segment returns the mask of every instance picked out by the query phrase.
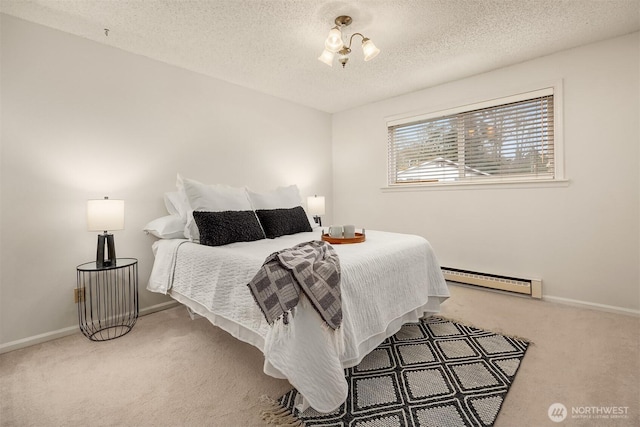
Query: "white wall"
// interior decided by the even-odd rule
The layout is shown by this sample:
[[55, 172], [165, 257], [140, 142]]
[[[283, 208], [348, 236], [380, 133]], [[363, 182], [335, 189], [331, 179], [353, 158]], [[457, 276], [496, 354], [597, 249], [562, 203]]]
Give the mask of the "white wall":
[[[639, 33], [562, 52], [484, 74], [339, 113], [333, 116], [334, 219], [339, 223], [355, 223], [365, 227], [420, 234], [431, 242], [442, 265], [490, 273], [543, 279], [543, 294], [550, 299], [565, 299], [637, 312], [640, 307], [639, 244], [640, 237], [639, 188], [640, 53]], [[502, 188], [399, 192], [381, 192], [386, 183], [387, 147], [385, 117], [421, 110], [434, 111], [476, 100], [491, 99], [506, 92], [517, 93], [534, 84], [562, 79], [564, 87], [564, 138], [566, 175], [570, 182], [567, 187], [506, 189]]]
[[[297, 182], [304, 196], [315, 193], [327, 196], [327, 224], [331, 222], [332, 204], [336, 223], [354, 223], [367, 228], [419, 233], [429, 239], [443, 265], [509, 275], [542, 277], [544, 295], [634, 310], [639, 308], [640, 173], [639, 132], [639, 35], [635, 34], [576, 49], [333, 115], [327, 114], [12, 17], [1, 15], [0, 255], [0, 345], [78, 325], [72, 300], [76, 265], [94, 258], [97, 234], [86, 231], [86, 199], [108, 196], [126, 200], [126, 230], [114, 232], [119, 255], [140, 259], [141, 308], [147, 308], [170, 300], [144, 290], [153, 260], [150, 247], [154, 239], [140, 232], [146, 222], [165, 213], [161, 194], [174, 188], [176, 171], [200, 181], [247, 185], [260, 191]], [[379, 190], [386, 184], [386, 138], [385, 117], [417, 110], [433, 109], [563, 78], [565, 159], [569, 186], [556, 188], [457, 190], [389, 193]], [[603, 170], [595, 176], [589, 171], [595, 166]], [[613, 154], [602, 156], [601, 149], [609, 149]]]
[[174, 190], [176, 173], [206, 182], [248, 186], [257, 190], [268, 190], [280, 185], [298, 184], [304, 197], [316, 193], [331, 199], [331, 118], [327, 114], [19, 19], [1, 15], [2, 64], [1, 87], [2, 98], [0, 271], [0, 345], [78, 325], [72, 289], [76, 286], [75, 266], [95, 257], [97, 233], [86, 231], [86, 199], [108, 197], [125, 199], [125, 230], [114, 232], [118, 256], [139, 258], [141, 309], [170, 300], [144, 290], [152, 265], [151, 243], [155, 240], [141, 231], [147, 221], [166, 214], [162, 199], [163, 192]]

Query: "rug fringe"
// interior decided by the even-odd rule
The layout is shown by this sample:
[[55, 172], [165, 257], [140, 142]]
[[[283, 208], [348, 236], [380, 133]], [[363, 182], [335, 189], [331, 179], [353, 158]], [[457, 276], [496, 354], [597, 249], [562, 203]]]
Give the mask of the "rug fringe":
[[272, 425], [276, 427], [305, 427], [305, 423], [301, 420], [294, 416], [290, 410], [281, 406], [279, 402], [268, 396], [262, 394], [260, 401], [266, 409], [261, 410], [260, 413], [262, 420], [266, 422], [266, 424]]
[[525, 342], [530, 345], [534, 345], [534, 342], [527, 338], [516, 335], [505, 333], [500, 329], [496, 331], [490, 330], [480, 327], [474, 325], [462, 320], [445, 316], [438, 314], [431, 316], [431, 317], [453, 322], [469, 327], [482, 330], [489, 332], [497, 333], [506, 337], [519, 340]]

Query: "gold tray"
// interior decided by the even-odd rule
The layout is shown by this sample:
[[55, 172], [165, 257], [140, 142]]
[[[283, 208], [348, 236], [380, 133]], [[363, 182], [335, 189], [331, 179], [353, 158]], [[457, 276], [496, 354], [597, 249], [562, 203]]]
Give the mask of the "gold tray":
[[346, 244], [361, 243], [366, 240], [366, 235], [362, 233], [356, 233], [354, 238], [342, 238], [332, 237], [326, 233], [321, 235], [322, 240], [332, 244]]

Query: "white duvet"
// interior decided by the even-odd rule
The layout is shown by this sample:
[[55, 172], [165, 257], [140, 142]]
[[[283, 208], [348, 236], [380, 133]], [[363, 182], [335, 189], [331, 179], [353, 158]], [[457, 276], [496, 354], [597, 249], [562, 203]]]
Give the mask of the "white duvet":
[[438, 313], [440, 303], [448, 297], [449, 293], [438, 262], [429, 243], [419, 236], [367, 230], [366, 241], [359, 244], [333, 245], [340, 259], [343, 320], [344, 352], [338, 351], [340, 347], [315, 310], [307, 304], [298, 304], [294, 318], [283, 333], [277, 332], [269, 326], [246, 285], [255, 276], [268, 254], [307, 241], [320, 239], [320, 232], [301, 233], [278, 238], [211, 247], [180, 240], [159, 240], [154, 245], [155, 261], [147, 289], [170, 295], [234, 336], [257, 347], [265, 356], [264, 373], [279, 378], [286, 378], [305, 397], [306, 403], [321, 412], [330, 412], [338, 408], [346, 399], [348, 388], [343, 369], [357, 364], [386, 338], [397, 332], [403, 323], [416, 321], [426, 313]]

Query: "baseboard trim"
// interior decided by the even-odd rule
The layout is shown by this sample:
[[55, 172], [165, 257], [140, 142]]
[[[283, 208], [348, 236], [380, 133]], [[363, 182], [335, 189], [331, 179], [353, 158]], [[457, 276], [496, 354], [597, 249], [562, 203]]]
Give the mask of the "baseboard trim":
[[[0, 344], [0, 354], [6, 353], [56, 339], [75, 334], [80, 332], [78, 325], [72, 326], [56, 330], [10, 342], [2, 344]], [[164, 303], [159, 304], [144, 308], [139, 311], [139, 315], [143, 316], [171, 308], [180, 304], [175, 301], [169, 301]]]
[[[5, 353], [49, 341], [78, 333], [79, 329], [77, 325], [25, 338], [0, 345], [0, 354]], [[543, 295], [541, 300], [550, 302], [583, 308], [591, 309], [625, 315], [640, 317], [640, 310], [629, 309], [621, 307], [607, 305], [547, 295]], [[175, 301], [169, 301], [141, 309], [139, 315], [144, 316], [180, 305]], [[465, 287], [469, 286], [461, 285]]]
[[[580, 308], [589, 309], [626, 315], [640, 317], [640, 310], [637, 310], [620, 307], [601, 304], [584, 301], [546, 295], [542, 295], [542, 300], [544, 301], [561, 304], [572, 306]], [[519, 298], [529, 298], [527, 295], [520, 294], [494, 289], [450, 281], [446, 281], [448, 285], [458, 286], [481, 291], [488, 292], [498, 293]]]
[[561, 304], [584, 308], [620, 314], [632, 316], [640, 317], [640, 310], [636, 310], [632, 309], [595, 303], [579, 300], [546, 295], [543, 295], [542, 300]]
[[161, 311], [180, 305], [179, 303], [173, 300], [170, 300], [170, 301], [159, 304], [154, 305], [140, 310], [140, 315], [143, 316], [151, 314], [155, 312]]
[[1, 354], [20, 349], [53, 340], [74, 334], [79, 331], [78, 325], [61, 329], [25, 338], [0, 345], [0, 354]]

